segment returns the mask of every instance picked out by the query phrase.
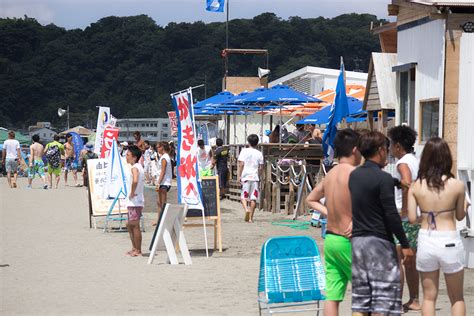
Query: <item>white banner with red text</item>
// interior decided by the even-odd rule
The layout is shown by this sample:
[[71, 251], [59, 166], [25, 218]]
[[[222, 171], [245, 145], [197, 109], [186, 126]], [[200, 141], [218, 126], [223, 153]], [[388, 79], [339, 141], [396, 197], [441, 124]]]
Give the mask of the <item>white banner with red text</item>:
[[172, 95], [172, 99], [176, 114], [178, 125], [178, 137], [177, 162], [177, 175], [178, 197], [178, 203], [184, 203], [193, 209], [203, 209], [201, 194], [201, 188], [199, 179], [197, 155], [198, 150], [197, 145], [197, 139], [195, 135], [195, 129], [193, 107], [191, 88], [183, 92]]

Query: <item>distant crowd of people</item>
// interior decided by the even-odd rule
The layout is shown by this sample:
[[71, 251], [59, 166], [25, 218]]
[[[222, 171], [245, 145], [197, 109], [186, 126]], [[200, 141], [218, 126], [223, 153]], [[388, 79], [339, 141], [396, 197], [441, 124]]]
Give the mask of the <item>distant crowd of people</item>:
[[[451, 303], [451, 315], [465, 315], [466, 311], [463, 293], [464, 250], [460, 235], [456, 228], [456, 220], [460, 221], [466, 216], [465, 187], [463, 182], [455, 179], [452, 173], [453, 161], [449, 146], [443, 139], [436, 137], [429, 139], [424, 146], [420, 161], [415, 157], [414, 146], [417, 135], [414, 130], [406, 126], [396, 126], [389, 131], [388, 138], [379, 132], [369, 132], [362, 134], [350, 129], [338, 131], [334, 143], [338, 163], [306, 198], [309, 206], [327, 216], [326, 236], [324, 246], [326, 285], [325, 315], [338, 315], [340, 303], [344, 298], [348, 282], [352, 282], [352, 315], [379, 315], [398, 314], [408, 310], [422, 310], [423, 315], [435, 315], [437, 298], [439, 290], [439, 272], [444, 273], [448, 295]], [[395, 177], [384, 171], [389, 153], [397, 158]], [[408, 286], [409, 301], [402, 305], [404, 282]], [[421, 304], [419, 292], [420, 278], [423, 291], [423, 299]]]
[[[31, 144], [25, 160], [22, 155], [20, 143], [16, 140], [14, 131], [8, 131], [8, 139], [4, 141], [2, 153], [2, 166], [6, 172], [8, 184], [12, 188], [17, 188], [17, 179], [19, 171], [24, 165], [28, 176], [28, 184], [27, 188], [32, 188], [33, 180], [39, 177], [42, 181], [42, 188], [47, 189], [58, 188], [62, 172], [64, 175], [64, 183], [68, 186], [68, 174], [72, 172], [74, 186], [83, 186], [78, 180], [77, 173], [85, 169], [85, 162], [90, 158], [97, 158], [97, 155], [93, 153], [93, 144], [88, 143], [79, 150], [78, 158], [73, 143], [73, 138], [71, 134], [66, 135], [64, 144], [60, 142], [60, 135], [55, 135], [52, 141], [43, 146], [39, 135], [33, 135]], [[53, 184], [53, 174], [55, 179]]]

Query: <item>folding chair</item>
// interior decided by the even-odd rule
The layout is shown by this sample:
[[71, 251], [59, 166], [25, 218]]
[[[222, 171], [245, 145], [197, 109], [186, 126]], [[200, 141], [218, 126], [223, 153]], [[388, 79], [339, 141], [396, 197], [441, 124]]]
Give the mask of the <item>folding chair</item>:
[[[278, 313], [290, 313], [299, 312], [316, 311], [318, 316], [321, 310], [320, 303], [325, 298], [322, 292], [325, 288], [325, 276], [323, 267], [318, 249], [314, 240], [307, 236], [286, 236], [284, 237], [277, 237], [268, 239], [262, 247], [259, 278], [258, 293], [259, 314], [261, 315], [264, 308], [269, 314]], [[312, 304], [312, 308], [304, 308]]]

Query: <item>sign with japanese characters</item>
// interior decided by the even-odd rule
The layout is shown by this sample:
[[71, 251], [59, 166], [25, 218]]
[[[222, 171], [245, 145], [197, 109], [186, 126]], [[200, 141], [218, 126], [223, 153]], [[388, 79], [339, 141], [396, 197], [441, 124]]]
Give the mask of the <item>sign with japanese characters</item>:
[[195, 135], [195, 130], [191, 89], [188, 89], [187, 91], [172, 95], [173, 104], [175, 109], [178, 125], [177, 174], [178, 198], [178, 202], [187, 204], [189, 208], [198, 209], [203, 209], [201, 197], [201, 190], [198, 172], [197, 151], [198, 153], [197, 143], [197, 139]]
[[101, 151], [100, 158], [107, 158], [109, 155], [110, 151], [112, 148], [112, 144], [117, 141], [119, 132], [119, 129], [114, 127], [108, 126], [107, 126], [104, 131], [103, 135], [103, 139]]
[[[99, 159], [91, 159], [87, 161], [89, 181], [90, 201], [92, 208], [92, 216], [105, 216], [107, 213], [113, 201], [112, 199], [107, 199], [103, 197], [107, 182], [107, 175], [109, 167], [109, 163], [108, 159]], [[126, 203], [127, 201], [124, 195], [124, 197], [118, 200], [113, 209], [112, 214], [127, 213]], [[130, 173], [130, 166], [124, 161], [121, 162], [124, 169], [124, 174], [128, 177]], [[127, 178], [125, 181], [128, 183]]]
[[176, 137], [178, 134], [178, 120], [176, 114], [176, 112], [172, 111], [168, 112], [168, 118], [169, 116], [171, 135], [172, 137]]

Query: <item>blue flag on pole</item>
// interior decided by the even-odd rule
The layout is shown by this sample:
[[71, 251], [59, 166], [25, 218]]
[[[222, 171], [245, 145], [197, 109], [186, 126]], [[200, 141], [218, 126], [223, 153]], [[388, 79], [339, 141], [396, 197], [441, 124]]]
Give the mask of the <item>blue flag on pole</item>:
[[346, 93], [346, 89], [344, 79], [344, 65], [342, 62], [340, 72], [337, 83], [336, 89], [336, 93], [334, 101], [332, 105], [328, 123], [325, 130], [323, 137], [323, 151], [325, 159], [325, 163], [328, 164], [332, 163], [334, 156], [334, 141], [337, 131], [337, 124], [341, 122], [343, 118], [347, 116], [349, 113], [348, 103]]
[[224, 12], [224, 8], [225, 0], [206, 0], [206, 10], [212, 12]]

